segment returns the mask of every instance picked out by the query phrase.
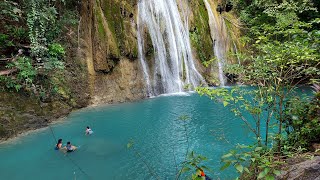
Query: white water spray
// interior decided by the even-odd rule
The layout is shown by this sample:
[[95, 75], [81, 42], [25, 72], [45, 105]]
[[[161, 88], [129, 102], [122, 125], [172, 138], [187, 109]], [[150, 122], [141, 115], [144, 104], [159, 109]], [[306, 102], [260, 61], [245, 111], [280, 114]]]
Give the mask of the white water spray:
[[[148, 95], [156, 95], [166, 93], [182, 92], [186, 86], [188, 90], [205, 82], [203, 78], [197, 70], [194, 63], [189, 39], [188, 24], [187, 16], [183, 25], [179, 12], [177, 4], [174, 0], [141, 0], [138, 4], [138, 47], [140, 60], [146, 81], [146, 85], [148, 90]], [[144, 33], [147, 29], [152, 41], [154, 56], [154, 62], [152, 67], [149, 67], [146, 61], [144, 43], [145, 45]], [[183, 12], [183, 14], [189, 14], [184, 12]]]
[[224, 18], [218, 17], [213, 14], [211, 6], [207, 0], [203, 0], [207, 9], [209, 18], [209, 22], [211, 37], [213, 41], [213, 48], [215, 56], [217, 59], [219, 75], [220, 86], [225, 86], [226, 80], [225, 76], [224, 75], [223, 69], [225, 61], [225, 57], [227, 50], [227, 34], [226, 27], [225, 23], [223, 19]]

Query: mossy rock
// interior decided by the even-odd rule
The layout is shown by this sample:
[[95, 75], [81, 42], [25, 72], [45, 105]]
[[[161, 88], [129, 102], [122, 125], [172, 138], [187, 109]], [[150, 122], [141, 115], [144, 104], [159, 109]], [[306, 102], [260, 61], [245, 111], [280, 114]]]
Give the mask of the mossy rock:
[[201, 61], [202, 62], [207, 61], [213, 58], [214, 57], [213, 46], [213, 45], [210, 32], [208, 12], [207, 11], [205, 5], [203, 1], [191, 1], [190, 3], [191, 9], [193, 13], [193, 19], [191, 20], [190, 29], [190, 36], [191, 42], [193, 46], [196, 49], [198, 57]]
[[0, 125], [0, 138], [3, 137], [7, 137], [8, 135], [8, 133], [4, 127]]
[[120, 1], [114, 0], [113, 1], [107, 0], [101, 0], [101, 7], [103, 11], [108, 24], [108, 26], [115, 40], [121, 55], [129, 58], [133, 58], [133, 59], [138, 57], [138, 52], [137, 41], [135, 32], [135, 27], [132, 26], [132, 22], [135, 22], [134, 18], [136, 17], [136, 10], [135, 6], [137, 2], [132, 0], [124, 0]]

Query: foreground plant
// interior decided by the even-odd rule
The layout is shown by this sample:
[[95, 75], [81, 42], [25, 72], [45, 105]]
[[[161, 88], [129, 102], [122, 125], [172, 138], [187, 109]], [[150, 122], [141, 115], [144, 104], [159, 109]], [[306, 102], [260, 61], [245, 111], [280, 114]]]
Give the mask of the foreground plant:
[[222, 162], [225, 164], [221, 168], [222, 171], [230, 166], [234, 166], [237, 171], [242, 174], [242, 177], [257, 177], [258, 180], [264, 178], [268, 180], [275, 179], [275, 176], [280, 175], [279, 166], [284, 163], [281, 159], [279, 159], [274, 155], [274, 151], [270, 149], [257, 146], [253, 146], [239, 145], [238, 143], [237, 148], [222, 156]]

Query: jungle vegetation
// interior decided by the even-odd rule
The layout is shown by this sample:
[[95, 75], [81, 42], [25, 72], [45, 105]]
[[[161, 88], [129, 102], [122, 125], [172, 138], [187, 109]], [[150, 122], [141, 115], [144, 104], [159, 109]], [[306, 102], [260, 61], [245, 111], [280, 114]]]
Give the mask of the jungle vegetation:
[[[15, 1], [5, 0], [0, 2], [0, 85], [1, 91], [10, 91], [23, 92], [40, 98], [44, 100], [61, 93], [67, 89], [64, 84], [64, 78], [62, 74], [66, 66], [65, 58], [66, 56], [66, 48], [71, 44], [66, 40], [71, 39], [76, 39], [77, 36], [74, 31], [77, 27], [79, 13], [78, 15], [79, 2], [74, 0], [70, 1], [60, 0], [19, 0]], [[69, 39], [68, 36], [74, 36]]]
[[[319, 143], [320, 135], [320, 93], [319, 89], [320, 65], [320, 33], [319, 29], [320, 25], [319, 2], [304, 0], [280, 0], [276, 1], [266, 0], [249, 1], [245, 0], [233, 0], [233, 6], [241, 21], [242, 35], [241, 41], [246, 50], [236, 55], [241, 59], [241, 64], [231, 65], [225, 68], [225, 72], [233, 75], [238, 83], [251, 86], [254, 88], [244, 88], [234, 87], [230, 90], [223, 88], [211, 89], [200, 86], [197, 90], [199, 94], [208, 96], [214, 100], [222, 103], [244, 122], [255, 136], [255, 143], [248, 145], [239, 144], [236, 148], [222, 157], [223, 165], [222, 170], [233, 165], [240, 174], [242, 179], [273, 179], [280, 174], [280, 167], [286, 159], [310, 150], [313, 143]], [[301, 86], [313, 86], [313, 93], [312, 97], [298, 95], [302, 91]], [[262, 127], [266, 127], [266, 131], [262, 131]], [[250, 114], [249, 118], [246, 114]]]

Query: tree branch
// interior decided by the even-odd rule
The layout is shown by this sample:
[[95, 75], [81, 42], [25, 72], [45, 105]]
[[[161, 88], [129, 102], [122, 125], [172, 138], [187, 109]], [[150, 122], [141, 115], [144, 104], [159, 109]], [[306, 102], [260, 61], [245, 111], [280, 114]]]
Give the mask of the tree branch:
[[9, 75], [17, 71], [17, 69], [15, 68], [13, 69], [12, 69], [0, 71], [0, 76]]

